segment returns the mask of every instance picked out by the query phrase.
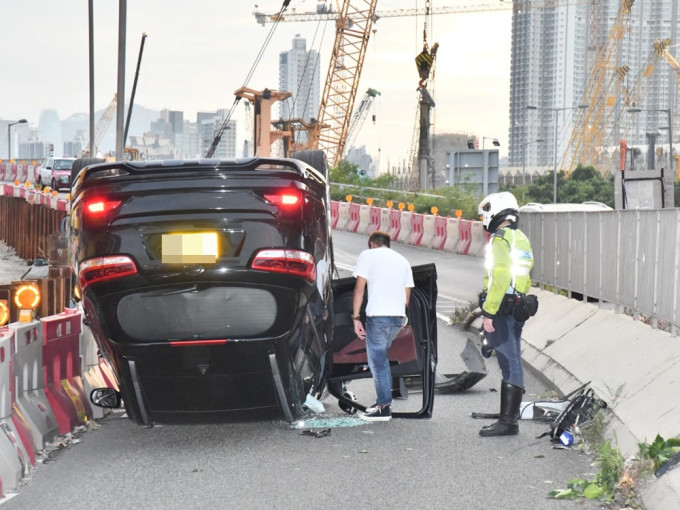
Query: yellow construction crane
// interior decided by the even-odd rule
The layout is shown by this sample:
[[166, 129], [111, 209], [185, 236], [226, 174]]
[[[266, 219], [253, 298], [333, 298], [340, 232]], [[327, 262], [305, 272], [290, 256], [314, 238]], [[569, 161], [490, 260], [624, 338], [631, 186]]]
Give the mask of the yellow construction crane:
[[[336, 36], [321, 99], [317, 123], [309, 145], [324, 150], [331, 166], [336, 166], [343, 154], [348, 130], [372, 25], [375, 18], [375, 11], [377, 0], [344, 0], [340, 9], [336, 23]], [[327, 125], [327, 129], [321, 129]]]
[[629, 24], [631, 10], [634, 0], [622, 0], [618, 13], [606, 40], [597, 55], [591, 72], [586, 84], [584, 95], [581, 102], [588, 109], [581, 109], [576, 117], [567, 150], [562, 159], [561, 168], [565, 168], [565, 160], [569, 157], [569, 163], [566, 167], [568, 175], [578, 164], [589, 165], [598, 165], [600, 153], [603, 149], [605, 136], [611, 131], [613, 115], [621, 94], [621, 85], [629, 70], [627, 66], [619, 64], [621, 52], [621, 43]]
[[[117, 104], [117, 94], [114, 94], [114, 97], [102, 115], [95, 129], [93, 146], [95, 154], [90, 156], [94, 156], [98, 151], [98, 147], [116, 112]], [[84, 152], [90, 153], [89, 152], [90, 141], [88, 140], [85, 146]]]
[[[338, 20], [341, 12], [336, 12], [331, 9], [320, 9], [316, 12], [310, 12], [278, 14], [266, 14], [259, 11], [254, 11], [254, 15], [258, 23], [264, 26], [266, 23], [278, 21], [286, 21], [288, 22]], [[443, 14], [466, 13], [493, 11], [507, 11], [513, 9], [513, 2], [499, 2], [494, 4], [478, 4], [455, 6], [447, 6], [430, 8], [429, 14]], [[409, 9], [393, 9], [375, 12], [373, 21], [377, 21], [381, 18], [413, 16], [426, 14], [426, 8], [411, 8]]]

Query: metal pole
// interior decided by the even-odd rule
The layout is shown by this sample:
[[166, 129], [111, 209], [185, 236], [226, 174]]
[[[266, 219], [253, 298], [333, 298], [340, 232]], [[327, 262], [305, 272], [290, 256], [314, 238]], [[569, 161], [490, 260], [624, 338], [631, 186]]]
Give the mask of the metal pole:
[[125, 89], [125, 59], [126, 37], [126, 12], [127, 0], [119, 0], [119, 27], [118, 50], [118, 57], [117, 106], [116, 129], [116, 161], [123, 161], [124, 145], [123, 137], [125, 113], [124, 107]]
[[673, 152], [673, 136], [672, 121], [671, 108], [669, 103], [669, 108], [666, 110], [668, 118], [669, 155], [669, 172], [671, 176], [670, 181], [670, 185], [666, 187], [666, 178], [662, 173], [662, 181], [664, 184], [664, 194], [666, 189], [669, 189], [668, 199], [664, 198], [664, 206], [670, 207], [674, 207], [674, 184], [675, 174]]
[[10, 133], [11, 126], [14, 124], [8, 123], [8, 162], [12, 163], [11, 162], [11, 131]]
[[557, 203], [557, 152], [558, 130], [558, 119], [559, 109], [555, 109], [555, 122], [554, 145], [554, 168], [553, 199], [553, 203]]
[[123, 146], [125, 146], [128, 135], [128, 132], [131, 118], [134, 101], [137, 85], [142, 56], [145, 40], [147, 34], [143, 32], [141, 41], [137, 64], [136, 71], [131, 94], [130, 103], [128, 107], [127, 119], [126, 119], [124, 132], [123, 139]]
[[93, 0], [88, 0], [88, 15], [89, 37], [89, 156], [94, 158], [95, 134], [95, 126], [94, 87], [94, 47], [93, 24]]

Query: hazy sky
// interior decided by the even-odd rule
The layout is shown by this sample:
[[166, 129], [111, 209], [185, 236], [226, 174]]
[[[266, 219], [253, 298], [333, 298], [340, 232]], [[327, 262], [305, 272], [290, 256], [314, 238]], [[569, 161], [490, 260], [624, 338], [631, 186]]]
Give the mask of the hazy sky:
[[[195, 112], [231, 107], [236, 89], [243, 85], [272, 25], [258, 26], [253, 15], [255, 3], [232, 0], [136, 0], [127, 2], [126, 98], [130, 96], [142, 33], [147, 33], [135, 103], [149, 108], [183, 110], [187, 119], [195, 121]], [[42, 109], [54, 108], [62, 119], [76, 113], [88, 111], [88, 0], [0, 0], [3, 40], [1, 54], [3, 74], [0, 83], [0, 119], [16, 120], [23, 117], [36, 126]], [[440, 43], [433, 91], [435, 132], [461, 132], [501, 140], [501, 156], [507, 153], [511, 11], [438, 15], [430, 18], [431, 43]], [[418, 73], [413, 59], [422, 49], [423, 16], [384, 18], [374, 25], [358, 90], [356, 105], [369, 86], [382, 92], [374, 104], [375, 124], [368, 117], [357, 139], [375, 157], [380, 153], [382, 169], [389, 159], [393, 165], [408, 155], [414, 128], [417, 99]], [[307, 46], [321, 51], [321, 82], [325, 80], [334, 34], [333, 22], [280, 22], [248, 86], [253, 89], [278, 88], [278, 53], [291, 47], [293, 37], [298, 33], [307, 39]], [[95, 0], [95, 109], [103, 109], [109, 104], [117, 88], [118, 2], [114, 0]], [[424, 7], [424, 0], [379, 0], [377, 10]], [[490, 0], [431, 0], [432, 7], [497, 3]], [[316, 10], [316, 0], [292, 0], [289, 8], [300, 12]], [[281, 0], [258, 0], [259, 10], [270, 13], [279, 12]], [[234, 118], [241, 119], [242, 101]]]

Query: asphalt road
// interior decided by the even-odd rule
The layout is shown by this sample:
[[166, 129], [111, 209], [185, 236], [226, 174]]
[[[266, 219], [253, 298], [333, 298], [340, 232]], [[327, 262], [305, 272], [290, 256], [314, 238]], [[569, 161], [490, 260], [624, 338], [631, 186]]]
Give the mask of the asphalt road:
[[[594, 478], [597, 469], [589, 456], [575, 449], [555, 449], [548, 438], [536, 438], [548, 429], [547, 424], [522, 420], [518, 437], [482, 438], [477, 431], [486, 422], [470, 418], [472, 411], [497, 412], [500, 374], [494, 357], [487, 364], [488, 376], [467, 392], [436, 395], [433, 419], [423, 420], [394, 419], [387, 423], [365, 423], [340, 411], [332, 397], [324, 398], [326, 412], [314, 421], [294, 426], [284, 422], [264, 422], [199, 425], [166, 425], [147, 428], [133, 424], [119, 411], [100, 421], [98, 428], [82, 433], [78, 442], [56, 453], [50, 461], [34, 469], [31, 478], [2, 509], [89, 510], [95, 508], [142, 509], [276, 509], [407, 508], [484, 510], [496, 508], [506, 510], [596, 508], [596, 502], [552, 500], [546, 497], [550, 490], [565, 488], [568, 481], [576, 477]], [[397, 244], [393, 246], [414, 264], [435, 262], [439, 273], [440, 313], [446, 315], [454, 305], [473, 300], [481, 281], [482, 260]], [[458, 373], [466, 368], [459, 355], [468, 336], [474, 335], [439, 321], [439, 373]], [[366, 237], [337, 231], [334, 239], [339, 266], [350, 268], [366, 242]], [[528, 373], [526, 401], [545, 397], [549, 389], [536, 377]], [[420, 395], [415, 389], [408, 399], [395, 401], [395, 409], [402, 410], [418, 406]], [[362, 395], [372, 390], [368, 381], [352, 382], [351, 389]], [[301, 433], [306, 430], [318, 431], [330, 428], [331, 433], [321, 438]]]

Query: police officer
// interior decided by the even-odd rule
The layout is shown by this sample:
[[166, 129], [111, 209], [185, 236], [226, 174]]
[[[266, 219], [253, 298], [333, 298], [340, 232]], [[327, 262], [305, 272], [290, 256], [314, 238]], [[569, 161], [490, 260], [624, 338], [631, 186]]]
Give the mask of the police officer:
[[489, 348], [495, 349], [502, 374], [500, 413], [498, 421], [481, 429], [479, 433], [483, 436], [495, 436], [516, 435], [519, 431], [518, 424], [519, 410], [524, 390], [524, 376], [521, 355], [521, 335], [525, 320], [518, 320], [513, 313], [518, 299], [528, 292], [531, 286], [530, 271], [533, 266], [533, 257], [530, 242], [522, 231], [517, 228], [519, 213], [516, 198], [509, 192], [492, 193], [482, 200], [478, 210], [484, 229], [492, 235], [486, 248], [481, 308], [483, 319], [483, 328]]

